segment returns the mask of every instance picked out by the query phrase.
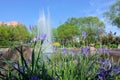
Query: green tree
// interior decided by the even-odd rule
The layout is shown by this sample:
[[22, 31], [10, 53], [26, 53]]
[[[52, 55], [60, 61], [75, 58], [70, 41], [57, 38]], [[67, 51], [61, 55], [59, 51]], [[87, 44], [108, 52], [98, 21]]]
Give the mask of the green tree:
[[68, 45], [68, 43], [72, 42], [73, 41], [75, 36], [77, 35], [79, 31], [77, 26], [73, 24], [69, 23], [65, 23], [61, 25], [57, 28], [58, 33], [58, 37], [61, 43], [61, 44]]
[[114, 25], [120, 28], [120, 0], [118, 0], [113, 4], [111, 5], [108, 11], [104, 13], [105, 17]]
[[52, 28], [52, 40], [55, 41], [53, 42], [58, 41], [58, 33], [57, 28]]
[[10, 41], [10, 43], [13, 43], [16, 41], [19, 42], [19, 41], [24, 42], [30, 37], [30, 34], [26, 27], [23, 25], [10, 26], [3, 24], [4, 25], [0, 25], [0, 40], [1, 44], [0, 45], [3, 46], [8, 46]]
[[7, 40], [9, 35], [8, 30], [9, 30], [7, 26], [3, 25], [1, 25], [0, 28], [0, 40]]
[[79, 27], [79, 35], [81, 36], [82, 31], [85, 31], [87, 33], [87, 37], [86, 37], [89, 42], [87, 43], [94, 42], [95, 42], [96, 38], [98, 39], [101, 33], [102, 35], [105, 31], [104, 28], [105, 30], [105, 26], [103, 22], [99, 20], [99, 18], [98, 17], [88, 16], [88, 17], [74, 18], [69, 18], [66, 23], [70, 23], [75, 25]]
[[15, 27], [15, 29], [17, 32], [18, 33], [14, 36], [16, 36], [16, 40], [18, 40], [21, 41], [19, 40], [23, 41], [27, 40], [28, 37], [29, 39], [29, 35], [30, 35], [27, 29], [24, 25], [19, 25]]

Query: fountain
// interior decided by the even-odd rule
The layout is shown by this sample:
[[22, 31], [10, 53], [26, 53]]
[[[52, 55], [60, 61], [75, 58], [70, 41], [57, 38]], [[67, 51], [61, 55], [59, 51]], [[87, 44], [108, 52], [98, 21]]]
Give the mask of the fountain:
[[43, 50], [44, 48], [43, 52], [46, 53], [52, 53], [52, 47], [51, 43], [52, 43], [51, 35], [51, 31], [50, 20], [50, 16], [48, 11], [48, 16], [45, 16], [44, 10], [40, 15], [38, 22], [38, 27], [37, 25], [38, 29], [37, 27], [38, 31], [38, 35], [41, 34], [46, 34], [47, 35], [45, 40], [42, 46]]

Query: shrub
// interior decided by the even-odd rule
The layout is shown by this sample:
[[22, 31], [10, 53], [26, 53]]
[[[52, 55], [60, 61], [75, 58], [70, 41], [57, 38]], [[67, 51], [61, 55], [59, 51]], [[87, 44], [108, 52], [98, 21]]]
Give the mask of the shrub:
[[0, 42], [1, 42], [0, 46], [5, 46], [9, 47], [9, 44], [13, 45], [15, 41], [21, 42], [25, 42], [29, 37], [30, 39], [30, 34], [26, 27], [23, 25], [17, 25], [13, 27], [14, 26], [0, 25]]
[[100, 48], [100, 44], [95, 44], [95, 48]]
[[115, 44], [110, 44], [110, 48], [116, 48], [119, 47]]

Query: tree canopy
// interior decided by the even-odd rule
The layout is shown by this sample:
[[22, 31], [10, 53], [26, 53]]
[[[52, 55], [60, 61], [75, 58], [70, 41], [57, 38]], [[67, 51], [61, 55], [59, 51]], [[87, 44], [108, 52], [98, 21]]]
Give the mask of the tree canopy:
[[95, 38], [99, 38], [99, 35], [104, 33], [105, 32], [104, 28], [105, 30], [105, 26], [103, 22], [98, 19], [100, 18], [97, 17], [89, 16], [87, 17], [73, 18], [69, 18], [66, 22], [66, 23], [70, 23], [75, 25], [79, 27], [79, 36], [81, 36], [82, 31], [85, 31], [87, 33], [87, 37], [85, 37], [89, 39], [89, 42], [94, 42]]
[[58, 41], [58, 33], [57, 28], [52, 28], [52, 38], [54, 42], [57, 41]]
[[109, 10], [104, 13], [105, 17], [114, 25], [120, 28], [120, 0], [116, 0], [116, 2], [110, 6]]
[[63, 44], [73, 42], [78, 41], [79, 38], [79, 42], [82, 38], [82, 33], [83, 31], [86, 32], [86, 39], [88, 43], [88, 44], [96, 41], [97, 38], [97, 40], [99, 39], [101, 34], [104, 34], [105, 30], [105, 26], [103, 22], [99, 20], [99, 18], [97, 17], [90, 16], [86, 17], [82, 17], [78, 18], [73, 17], [68, 19], [65, 23], [61, 25], [57, 28], [58, 34], [59, 41], [60, 39], [62, 43], [60, 44]]
[[[7, 46], [8, 43], [7, 42], [11, 41], [12, 42], [16, 41], [20, 41], [24, 42], [25, 41], [29, 38], [30, 38], [30, 34], [26, 27], [23, 25], [10, 26], [3, 24], [4, 25], [0, 25], [0, 38], [1, 46], [4, 46], [2, 45]], [[5, 43], [6, 41], [6, 45]]]
[[62, 44], [66, 43], [67, 40], [72, 41], [74, 37], [78, 34], [78, 27], [76, 25], [69, 23], [65, 23], [61, 25], [57, 28], [58, 34], [58, 38], [64, 43]]

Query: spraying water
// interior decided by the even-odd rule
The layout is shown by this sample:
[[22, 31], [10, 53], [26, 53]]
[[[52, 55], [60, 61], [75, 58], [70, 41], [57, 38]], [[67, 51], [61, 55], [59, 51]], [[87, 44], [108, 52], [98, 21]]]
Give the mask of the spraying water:
[[52, 53], [52, 47], [51, 43], [52, 43], [51, 35], [51, 31], [50, 20], [50, 16], [48, 11], [48, 16], [45, 16], [44, 10], [41, 14], [40, 12], [40, 16], [38, 22], [38, 34], [46, 34], [47, 35], [42, 47], [43, 47], [44, 51], [44, 53]]

